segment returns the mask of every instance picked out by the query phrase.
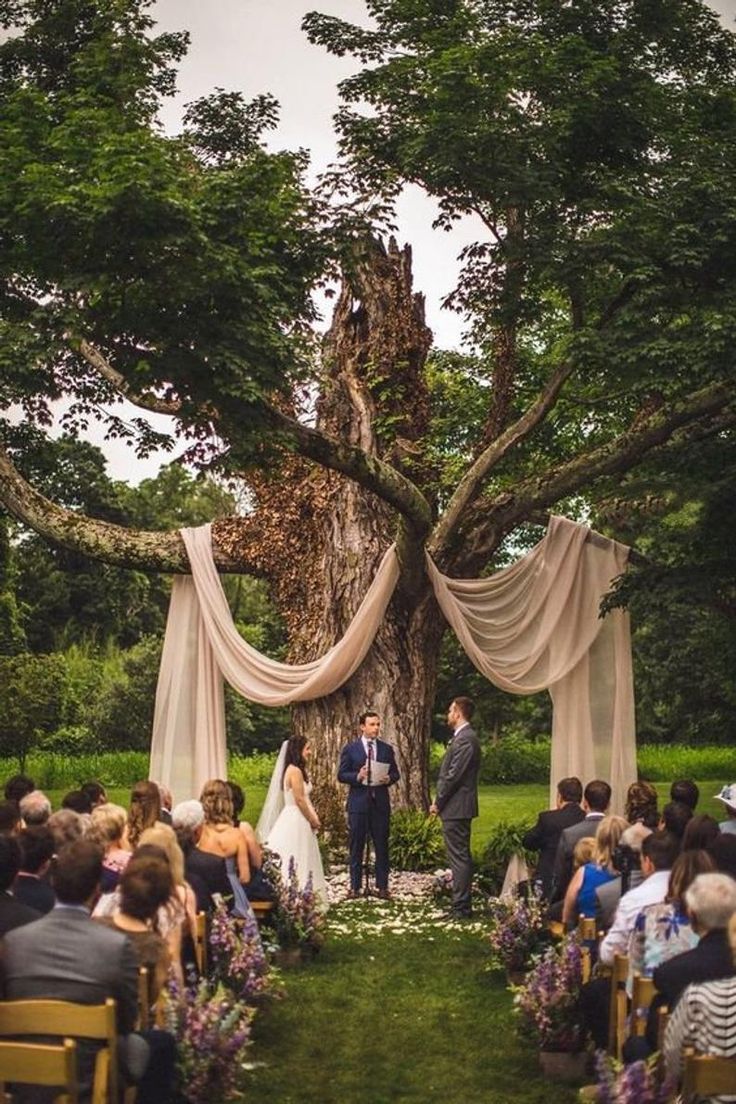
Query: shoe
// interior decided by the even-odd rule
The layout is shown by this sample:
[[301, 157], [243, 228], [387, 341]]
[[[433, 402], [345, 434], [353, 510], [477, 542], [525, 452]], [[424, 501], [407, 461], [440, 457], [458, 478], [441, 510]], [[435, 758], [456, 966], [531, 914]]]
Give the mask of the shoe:
[[361, 896], [358, 890], [350, 889], [346, 895], [346, 899], [349, 900], [357, 899]]
[[472, 912], [462, 912], [450, 909], [442, 914], [442, 919], [449, 921], [463, 921], [472, 920]]
[[389, 901], [393, 899], [388, 889], [378, 889], [376, 892], [377, 897], [380, 899]]

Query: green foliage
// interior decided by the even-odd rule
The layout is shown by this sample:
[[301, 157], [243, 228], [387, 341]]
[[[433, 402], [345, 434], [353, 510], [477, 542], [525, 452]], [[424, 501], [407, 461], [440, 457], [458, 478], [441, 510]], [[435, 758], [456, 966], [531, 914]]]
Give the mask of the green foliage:
[[431, 871], [444, 864], [445, 854], [440, 820], [436, 817], [430, 817], [417, 810], [397, 810], [392, 815], [390, 825], [389, 848], [392, 864], [398, 870]]
[[528, 860], [530, 864], [535, 860], [535, 854], [525, 850], [521, 842], [523, 836], [530, 828], [532, 824], [502, 821], [495, 824], [484, 848], [477, 872], [482, 884], [492, 897], [500, 894], [509, 860], [513, 855], [518, 853]]
[[[67, 423], [78, 428], [113, 393], [74, 350], [82, 337], [115, 354], [116, 364], [140, 389], [160, 387], [184, 400], [180, 418], [202, 455], [213, 451], [210, 417], [212, 380], [218, 380], [217, 410], [224, 427], [235, 414], [244, 452], [258, 428], [257, 406], [263, 392], [286, 387], [303, 361], [302, 324], [313, 316], [310, 288], [324, 261], [319, 212], [303, 185], [304, 154], [265, 151], [260, 134], [276, 122], [273, 102], [261, 96], [249, 104], [238, 94], [218, 92], [188, 107], [182, 135], [169, 138], [155, 122], [162, 99], [175, 90], [175, 67], [186, 52], [187, 34], [156, 34], [146, 0], [62, 0], [50, 6], [3, 0], [0, 17], [14, 31], [0, 47], [0, 231], [4, 244], [0, 274], [1, 402], [21, 402], [30, 420], [43, 419], [46, 401], [64, 394], [72, 397]], [[136, 436], [142, 449], [167, 442], [140, 419], [129, 422], [110, 412], [106, 419], [113, 436]], [[252, 407], [253, 418], [242, 421], [243, 403]]]
[[639, 773], [644, 779], [659, 782], [670, 782], [682, 778], [712, 780], [720, 780], [735, 775], [733, 749], [726, 746], [701, 746], [691, 747], [679, 745], [660, 746], [652, 745], [643, 745], [638, 748], [637, 759]]
[[[482, 758], [479, 778], [482, 783], [502, 785], [519, 782], [548, 782], [550, 766], [550, 742], [548, 738], [532, 742], [512, 733], [495, 744], [482, 743]], [[430, 777], [436, 778], [445, 749], [443, 745], [433, 742], [430, 747]]]
[[[99, 780], [108, 788], [128, 788], [148, 777], [149, 763], [149, 753], [124, 751], [90, 754], [61, 754], [40, 752], [29, 755], [25, 768], [36, 783], [37, 787], [45, 791], [58, 790], [65, 792], [78, 787], [84, 782], [93, 779]], [[17, 768], [10, 759], [0, 759], [0, 777], [9, 777]]]
[[28, 754], [40, 741], [43, 734], [52, 731], [58, 726], [61, 716], [65, 672], [63, 658], [56, 656], [38, 656], [20, 654], [12, 656], [0, 656], [0, 748], [4, 754], [16, 757], [20, 771], [24, 771]]

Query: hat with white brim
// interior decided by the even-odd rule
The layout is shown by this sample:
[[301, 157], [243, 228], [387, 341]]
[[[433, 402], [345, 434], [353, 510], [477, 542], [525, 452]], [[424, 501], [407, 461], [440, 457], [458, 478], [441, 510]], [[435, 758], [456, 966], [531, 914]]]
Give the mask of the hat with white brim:
[[719, 794], [714, 795], [714, 799], [720, 800], [725, 804], [733, 808], [736, 808], [736, 783], [725, 785]]

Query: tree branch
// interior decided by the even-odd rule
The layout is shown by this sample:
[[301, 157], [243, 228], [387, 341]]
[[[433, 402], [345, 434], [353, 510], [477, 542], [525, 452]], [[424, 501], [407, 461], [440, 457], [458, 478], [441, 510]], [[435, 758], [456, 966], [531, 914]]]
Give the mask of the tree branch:
[[[189, 563], [183, 543], [177, 532], [135, 530], [89, 517], [57, 505], [35, 490], [16, 469], [6, 451], [0, 448], [0, 503], [14, 517], [54, 544], [116, 566], [150, 572], [189, 573]], [[213, 555], [218, 570], [224, 573], [243, 573], [251, 571], [251, 566], [245, 560], [241, 549], [218, 548], [217, 540], [213, 538]], [[236, 519], [245, 523], [248, 519]]]
[[500, 434], [480, 455], [466, 473], [453, 494], [428, 543], [428, 550], [433, 557], [440, 556], [459, 525], [465, 513], [477, 494], [489, 471], [513, 448], [521, 442], [541, 423], [555, 403], [563, 385], [573, 370], [572, 362], [566, 362], [558, 367], [548, 385], [519, 419]]
[[[292, 442], [298, 454], [327, 468], [342, 473], [379, 497], [398, 511], [406, 521], [416, 538], [423, 540], [431, 528], [432, 518], [429, 503], [414, 484], [389, 464], [353, 445], [342, 442], [315, 428], [309, 427], [288, 416], [273, 405], [264, 402], [263, 406], [268, 424]], [[115, 387], [117, 391], [132, 403], [146, 410], [158, 413], [177, 414], [182, 408], [178, 401], [165, 401], [146, 393], [138, 394], [101, 353], [83, 339], [79, 344], [79, 351], [88, 363]], [[206, 416], [217, 422], [217, 412], [211, 409]]]
[[733, 387], [719, 381], [664, 409], [658, 410], [621, 436], [590, 452], [581, 454], [557, 468], [517, 485], [512, 492], [506, 492], [493, 499], [480, 500], [475, 507], [466, 536], [468, 555], [463, 557], [464, 568], [486, 562], [505, 534], [538, 511], [548, 508], [561, 499], [605, 476], [626, 471], [635, 466], [643, 455], [671, 442], [676, 443], [681, 430], [702, 419], [711, 418], [710, 435], [736, 425], [736, 410], [733, 406]]

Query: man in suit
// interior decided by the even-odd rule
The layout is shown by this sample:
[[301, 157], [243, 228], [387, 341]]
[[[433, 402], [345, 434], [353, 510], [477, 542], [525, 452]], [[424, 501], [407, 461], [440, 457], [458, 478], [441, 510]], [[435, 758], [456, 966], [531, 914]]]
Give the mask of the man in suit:
[[472, 861], [470, 851], [470, 838], [471, 820], [478, 815], [478, 778], [481, 756], [480, 743], [470, 724], [474, 710], [474, 703], [468, 697], [457, 697], [450, 704], [446, 721], [454, 732], [440, 766], [435, 800], [429, 812], [441, 817], [445, 845], [451, 869], [453, 886], [451, 916], [458, 919], [465, 919], [471, 916]]
[[[375, 854], [375, 879], [378, 897], [389, 900], [389, 849], [390, 801], [388, 787], [398, 781], [400, 777], [392, 745], [378, 738], [380, 730], [380, 717], [375, 711], [366, 711], [359, 719], [360, 736], [342, 748], [339, 762], [338, 781], [349, 785], [347, 801], [350, 841], [350, 897], [358, 897], [361, 888], [366, 840], [371, 837]], [[387, 764], [389, 773], [380, 779], [374, 769], [376, 763]]]
[[580, 805], [583, 794], [582, 785], [578, 777], [562, 778], [557, 787], [556, 809], [539, 813], [536, 825], [523, 836], [522, 843], [526, 849], [539, 851], [539, 860], [535, 871], [534, 882], [539, 886], [544, 897], [549, 898], [551, 889], [554, 864], [557, 848], [562, 831], [580, 822], [585, 815]]
[[25, 828], [18, 837], [22, 852], [21, 868], [13, 886], [15, 898], [42, 914], [48, 913], [55, 905], [55, 894], [47, 878], [51, 861], [55, 851], [54, 836], [48, 827], [42, 826]]
[[16, 928], [41, 918], [40, 912], [16, 899], [10, 891], [20, 868], [22, 853], [17, 837], [0, 834], [0, 937]]
[[600, 780], [593, 780], [586, 785], [583, 795], [583, 809], [585, 817], [562, 831], [555, 856], [552, 881], [551, 899], [554, 903], [549, 914], [551, 919], [560, 919], [562, 912], [562, 902], [572, 875], [572, 866], [574, 847], [579, 840], [589, 836], [594, 838], [599, 823], [606, 813], [611, 800], [611, 787], [607, 782]]
[[[88, 840], [80, 839], [62, 848], [56, 858], [51, 880], [58, 903], [48, 914], [11, 932], [5, 937], [3, 953], [3, 999], [59, 999], [85, 1004], [101, 1004], [108, 998], [115, 998], [121, 1061], [127, 1077], [139, 1083], [137, 1099], [140, 1104], [162, 1104], [170, 1098], [173, 1082], [175, 1051], [173, 1038], [165, 1032], [145, 1032], [146, 1038], [132, 1032], [137, 1016], [138, 961], [132, 944], [123, 934], [105, 925], [92, 921], [90, 914], [98, 897], [102, 862], [101, 851]], [[90, 1044], [82, 1044], [79, 1051], [81, 1084], [91, 1083], [95, 1048]], [[152, 1045], [155, 1052], [149, 1066]]]

